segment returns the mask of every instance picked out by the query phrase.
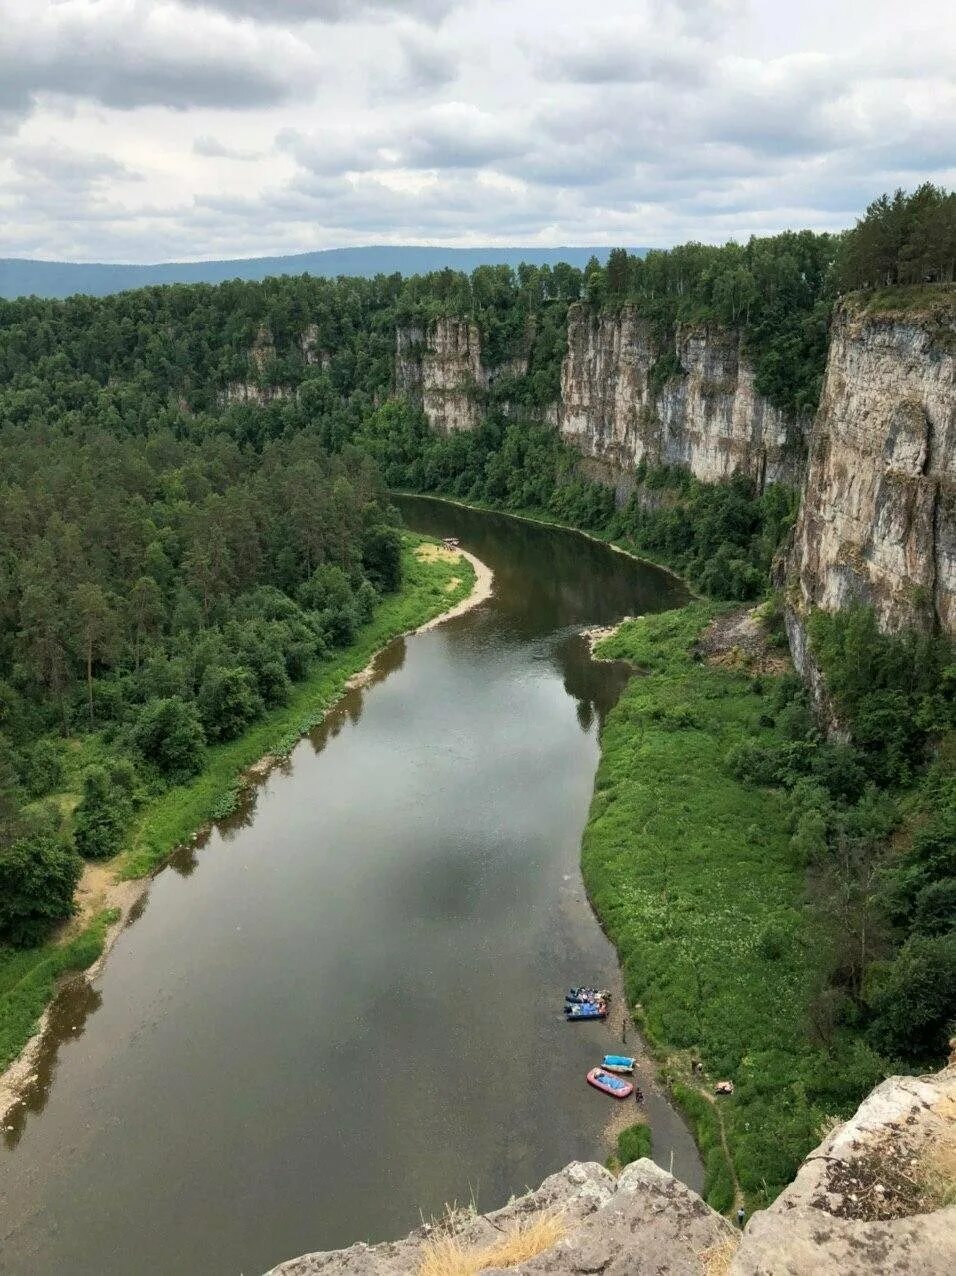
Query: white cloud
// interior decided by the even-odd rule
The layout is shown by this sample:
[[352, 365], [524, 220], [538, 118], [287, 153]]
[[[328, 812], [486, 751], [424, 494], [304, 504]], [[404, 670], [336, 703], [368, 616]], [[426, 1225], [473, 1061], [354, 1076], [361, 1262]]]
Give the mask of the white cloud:
[[191, 13], [175, 4], [154, 4], [146, 0], [64, 0], [60, 3], [21, 4], [16, 0], [0, 0], [3, 39], [0, 43], [0, 111], [11, 117], [28, 115], [44, 97], [87, 100], [115, 109], [126, 110], [154, 104], [174, 110], [219, 107], [244, 110], [272, 105], [300, 95], [316, 72], [312, 51], [290, 33], [230, 22], [220, 15]]
[[785, 8], [771, 0], [607, 0], [583, 14], [578, 0], [396, 0], [36, 0], [0, 0], [0, 117], [9, 129], [0, 153], [0, 252], [141, 260], [266, 253], [372, 241], [671, 243], [690, 237], [714, 240], [797, 225], [844, 226], [881, 190], [928, 179], [953, 182], [956, 93], [951, 24], [942, 0], [911, 0], [904, 12], [888, 0], [807, 0]]

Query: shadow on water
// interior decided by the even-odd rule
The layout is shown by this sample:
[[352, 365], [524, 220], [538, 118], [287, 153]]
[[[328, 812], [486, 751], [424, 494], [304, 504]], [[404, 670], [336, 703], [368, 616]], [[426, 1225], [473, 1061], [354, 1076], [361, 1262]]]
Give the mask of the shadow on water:
[[[388, 644], [368, 674], [294, 750], [245, 793], [236, 811], [178, 851], [151, 885], [148, 909], [121, 935], [95, 988], [77, 979], [58, 996], [31, 1088], [5, 1130], [0, 1161], [0, 1269], [7, 1272], [128, 1273], [168, 1273], [260, 1271], [295, 1253], [399, 1235], [455, 1198], [491, 1208], [573, 1159], [603, 1159], [615, 1123], [634, 1118], [584, 1084], [586, 1070], [620, 1043], [620, 1002], [614, 1025], [565, 1025], [561, 993], [571, 982], [616, 982], [617, 962], [586, 901], [578, 860], [604, 720], [632, 672], [626, 665], [593, 661], [579, 630], [684, 601], [679, 581], [576, 535], [426, 500], [398, 502], [415, 530], [456, 537], [495, 571], [492, 598], [430, 633]], [[650, 1067], [642, 1077], [658, 1160], [699, 1188], [703, 1172], [689, 1133], [657, 1088]]]

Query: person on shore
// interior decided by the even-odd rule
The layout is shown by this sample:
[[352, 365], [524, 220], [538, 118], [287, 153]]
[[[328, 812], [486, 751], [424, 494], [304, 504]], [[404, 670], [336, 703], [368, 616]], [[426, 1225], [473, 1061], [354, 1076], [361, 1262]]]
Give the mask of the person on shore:
[[746, 1217], [744, 1208], [742, 1206], [737, 1208], [737, 1220], [739, 1228], [743, 1230]]

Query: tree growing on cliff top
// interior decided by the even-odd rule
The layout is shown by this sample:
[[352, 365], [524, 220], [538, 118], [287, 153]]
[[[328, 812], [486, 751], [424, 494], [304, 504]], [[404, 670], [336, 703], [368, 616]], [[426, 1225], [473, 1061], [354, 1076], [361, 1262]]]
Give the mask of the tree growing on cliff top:
[[865, 288], [905, 284], [952, 282], [956, 268], [956, 193], [925, 182], [910, 195], [898, 188], [893, 195], [883, 194], [869, 205], [864, 216], [844, 238], [840, 250], [837, 269], [840, 286], [845, 289]]

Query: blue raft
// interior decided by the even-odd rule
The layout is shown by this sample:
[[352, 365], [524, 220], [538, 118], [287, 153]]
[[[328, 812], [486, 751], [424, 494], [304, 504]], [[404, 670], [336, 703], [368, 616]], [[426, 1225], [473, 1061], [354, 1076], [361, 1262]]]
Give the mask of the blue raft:
[[611, 1055], [604, 1055], [602, 1063], [604, 1069], [611, 1072], [629, 1074], [634, 1072], [635, 1064], [635, 1058], [627, 1056]]
[[608, 1013], [606, 1004], [599, 1002], [595, 1003], [573, 1004], [565, 1006], [565, 1016], [568, 1021], [586, 1020], [602, 1020], [606, 1018]]

